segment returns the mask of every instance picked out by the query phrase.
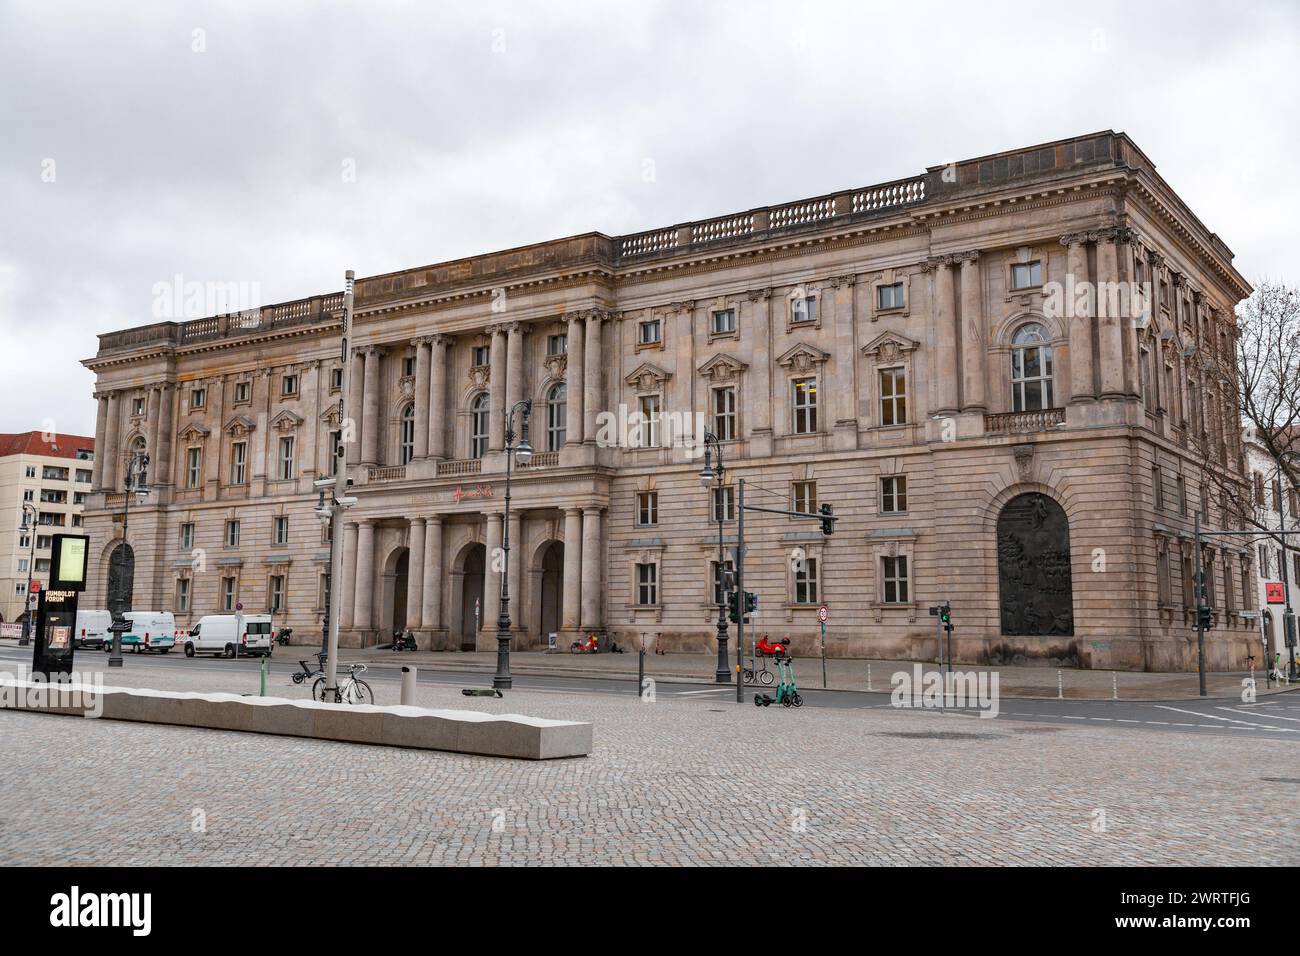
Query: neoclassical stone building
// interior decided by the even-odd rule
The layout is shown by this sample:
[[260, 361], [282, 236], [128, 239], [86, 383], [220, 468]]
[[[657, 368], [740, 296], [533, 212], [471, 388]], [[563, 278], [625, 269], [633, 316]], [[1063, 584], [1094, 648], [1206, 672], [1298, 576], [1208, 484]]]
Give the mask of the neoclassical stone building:
[[[1199, 357], [1232, 346], [1234, 304], [1250, 292], [1227, 246], [1194, 216], [1127, 135], [1105, 132], [928, 169], [911, 179], [617, 237], [595, 233], [357, 280], [348, 430], [340, 420], [340, 294], [227, 315], [106, 333], [88, 365], [98, 376], [96, 489], [86, 516], [98, 569], [98, 602], [119, 540], [120, 476], [130, 450], [148, 449], [154, 461], [150, 501], [132, 508], [129, 535], [136, 562], [135, 607], [166, 607], [184, 621], [242, 603], [251, 611], [276, 606], [304, 641], [318, 641], [329, 554], [312, 487], [342, 436], [357, 499], [338, 535], [346, 574], [337, 589], [348, 644], [373, 643], [408, 625], [426, 647], [453, 649], [491, 645], [500, 581], [506, 409], [531, 398], [532, 461], [516, 470], [510, 519], [510, 590], [519, 647], [598, 630], [624, 639], [655, 632], [673, 649], [713, 648], [718, 511], [728, 546], [735, 543], [734, 489], [741, 476], [754, 503], [833, 504], [839, 527], [826, 539], [812, 522], [748, 513], [746, 583], [761, 598], [757, 630], [793, 635], [795, 652], [815, 653], [818, 605], [830, 607], [830, 654], [925, 658], [935, 654], [930, 604], [951, 601], [958, 658], [970, 661], [1055, 660], [1102, 668], [1186, 669], [1196, 661], [1189, 575], [1193, 511], [1224, 521], [1204, 494], [1191, 438], [1208, 434], [1216, 468], [1242, 468], [1231, 383], [1210, 380]], [[1255, 604], [1250, 552], [1229, 546], [1204, 553], [1223, 625], [1210, 636], [1213, 667], [1240, 666], [1255, 631], [1238, 613]], [[694, 413], [721, 439], [728, 472], [720, 495], [701, 487], [699, 449], [668, 441]], [[1140, 312], [1104, 304], [1114, 283], [1135, 283], [1151, 292]], [[1073, 290], [1100, 283], [1101, 297], [1073, 299]]]

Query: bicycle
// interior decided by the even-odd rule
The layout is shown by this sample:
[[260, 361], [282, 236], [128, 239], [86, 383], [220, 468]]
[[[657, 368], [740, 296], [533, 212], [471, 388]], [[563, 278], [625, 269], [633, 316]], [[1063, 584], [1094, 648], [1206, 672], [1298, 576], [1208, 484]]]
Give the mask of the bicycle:
[[[356, 675], [366, 670], [366, 664], [353, 664], [348, 667], [349, 673], [347, 677], [339, 681], [339, 686], [335, 689], [333, 702], [352, 704], [375, 704], [374, 695], [369, 685]], [[313, 685], [312, 695], [314, 700], [327, 701], [325, 685], [325, 676], [322, 674]]]
[[313, 670], [310, 668], [305, 660], [298, 661], [302, 670], [291, 673], [291, 678], [294, 684], [302, 684], [307, 679], [323, 675], [324, 671], [323, 667]]

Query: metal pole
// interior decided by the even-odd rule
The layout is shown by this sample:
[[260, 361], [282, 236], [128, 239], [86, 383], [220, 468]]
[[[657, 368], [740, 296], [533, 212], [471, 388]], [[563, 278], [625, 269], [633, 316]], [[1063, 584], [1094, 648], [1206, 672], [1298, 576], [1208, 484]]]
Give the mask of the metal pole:
[[[716, 482], [713, 487], [714, 499], [712, 504], [717, 513], [718, 540], [717, 588], [719, 600], [716, 633], [718, 656], [715, 671], [715, 682], [723, 684], [728, 683], [730, 678], [727, 649], [728, 635], [726, 608], [726, 594], [723, 585], [725, 557], [724, 542], [724, 511], [721, 505], [724, 500], [722, 491], [725, 468], [721, 446], [717, 438], [712, 432], [706, 431], [704, 437], [706, 448], [711, 445], [718, 457], [714, 471]], [[743, 590], [739, 590], [741, 609], [739, 616], [743, 616]]]
[[[507, 413], [505, 439], [506, 468], [505, 497], [503, 524], [503, 566], [501, 582], [497, 642], [497, 667], [492, 686], [497, 690], [512, 689], [512, 681], [510, 670], [509, 648], [511, 622], [509, 614], [509, 560], [510, 554], [509, 523], [512, 483], [512, 467], [517, 448], [528, 448], [528, 428], [527, 419], [531, 409], [531, 400], [524, 400], [511, 407]], [[521, 446], [515, 445], [514, 422], [515, 412], [521, 409], [523, 416], [521, 427], [523, 442]]]
[[[935, 618], [936, 622], [937, 667], [939, 676], [943, 682], [943, 647], [942, 624], [940, 617], [936, 614]], [[942, 697], [942, 706], [946, 707], [946, 685]]]
[[826, 622], [820, 622], [821, 642], [821, 657], [823, 676], [823, 689], [827, 689], [826, 641]]
[[37, 510], [34, 505], [24, 502], [23, 507], [25, 525], [29, 509], [31, 514], [31, 527], [28, 531], [30, 548], [27, 586], [24, 598], [25, 604], [25, 613], [23, 633], [19, 641], [19, 646], [25, 646], [29, 645], [34, 626], [33, 615], [34, 611], [31, 606], [31, 596], [34, 571], [34, 554], [37, 531]]
[[[331, 530], [329, 592], [323, 666], [325, 678], [323, 692], [325, 700], [331, 699], [337, 692], [337, 664], [342, 600], [334, 593], [343, 586], [342, 548], [338, 546], [338, 533], [341, 529], [340, 519], [343, 509], [340, 500], [347, 495], [346, 452], [349, 442], [340, 440], [336, 453], [334, 484], [331, 495]], [[346, 400], [349, 394], [352, 371], [351, 346], [353, 327], [354, 271], [346, 270], [341, 341], [342, 380], [339, 400], [341, 439], [356, 438], [355, 422], [349, 424]]]
[[1201, 609], [1204, 605], [1206, 596], [1201, 547], [1201, 511], [1196, 511], [1194, 525], [1195, 574], [1194, 589], [1197, 600], [1198, 669], [1199, 675], [1199, 695], [1203, 697], [1208, 696], [1205, 668], [1205, 633]]
[[737, 588], [742, 606], [742, 612], [738, 616], [737, 638], [736, 645], [737, 660], [735, 672], [736, 702], [740, 704], [743, 700], [743, 667], [744, 617], [743, 610], [745, 545], [744, 547], [745, 481], [742, 477], [738, 482], [737, 544], [735, 552], [736, 576]]
[[1288, 647], [1290, 678], [1295, 679], [1297, 675], [1297, 666], [1295, 640], [1295, 627], [1290, 592], [1290, 579], [1288, 567], [1287, 533], [1284, 512], [1280, 512], [1279, 519], [1282, 550], [1280, 563], [1284, 597], [1285, 602], [1282, 626], [1283, 639]]
[[641, 632], [641, 638], [639, 652], [638, 680], [637, 684], [639, 697], [644, 693], [645, 668], [645, 632]]
[[[110, 668], [119, 668], [123, 666], [123, 661], [121, 647], [121, 630], [125, 601], [120, 591], [115, 597], [113, 612], [113, 624], [118, 626], [110, 628], [112, 639], [111, 651], [107, 664]], [[130, 471], [131, 465], [128, 461], [127, 468], [127, 478], [124, 484], [124, 510], [122, 536], [123, 544], [129, 549], [128, 539], [130, 490]], [[132, 555], [132, 572], [133, 570], [133, 553]]]

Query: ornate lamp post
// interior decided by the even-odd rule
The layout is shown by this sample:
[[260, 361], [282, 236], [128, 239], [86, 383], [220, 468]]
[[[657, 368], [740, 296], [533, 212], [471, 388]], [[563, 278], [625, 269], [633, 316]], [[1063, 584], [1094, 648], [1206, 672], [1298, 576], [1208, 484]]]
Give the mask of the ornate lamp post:
[[714, 499], [711, 504], [717, 515], [718, 531], [718, 551], [717, 574], [715, 581], [719, 596], [717, 627], [718, 660], [714, 678], [717, 683], [729, 684], [732, 680], [727, 653], [728, 634], [726, 613], [725, 560], [723, 528], [725, 515], [720, 496], [725, 470], [721, 445], [716, 435], [708, 430], [704, 432], [705, 453], [705, 463], [699, 474], [700, 483], [707, 489], [714, 488]]
[[[498, 629], [497, 669], [492, 686], [497, 689], [510, 689], [512, 685], [509, 660], [509, 649], [511, 621], [509, 614], [509, 558], [510, 554], [509, 525], [511, 494], [512, 464], [517, 455], [520, 464], [527, 464], [533, 453], [528, 437], [532, 403], [531, 398], [515, 403], [508, 412], [505, 435], [506, 468], [505, 503], [503, 525], [503, 567], [501, 581]], [[514, 419], [516, 412], [521, 412], [520, 444], [515, 445]]]
[[123, 483], [124, 505], [122, 540], [129, 553], [122, 565], [114, 569], [110, 559], [110, 572], [108, 600], [113, 620], [109, 629], [113, 636], [110, 656], [108, 662], [108, 667], [122, 667], [121, 636], [129, 627], [124, 616], [127, 595], [133, 592], [134, 558], [128, 542], [129, 506], [132, 496], [136, 497], [139, 504], [144, 504], [150, 490], [147, 483], [149, 464], [149, 454], [137, 451], [128, 461]]
[[23, 519], [19, 531], [29, 535], [29, 547], [28, 578], [25, 599], [26, 604], [23, 633], [19, 640], [19, 646], [28, 646], [33, 626], [33, 609], [31, 605], [31, 598], [34, 569], [34, 556], [37, 522], [37, 509], [35, 505], [25, 501], [22, 505]]

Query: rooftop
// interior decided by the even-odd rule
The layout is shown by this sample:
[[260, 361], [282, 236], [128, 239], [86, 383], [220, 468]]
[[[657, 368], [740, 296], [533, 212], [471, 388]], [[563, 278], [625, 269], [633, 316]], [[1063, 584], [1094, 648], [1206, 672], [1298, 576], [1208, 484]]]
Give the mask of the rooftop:
[[95, 441], [93, 437], [56, 433], [30, 431], [25, 433], [0, 434], [0, 457], [27, 455], [76, 459], [79, 450], [87, 450], [93, 452]]

